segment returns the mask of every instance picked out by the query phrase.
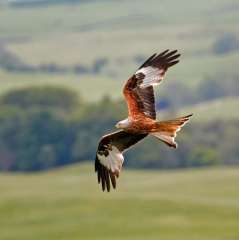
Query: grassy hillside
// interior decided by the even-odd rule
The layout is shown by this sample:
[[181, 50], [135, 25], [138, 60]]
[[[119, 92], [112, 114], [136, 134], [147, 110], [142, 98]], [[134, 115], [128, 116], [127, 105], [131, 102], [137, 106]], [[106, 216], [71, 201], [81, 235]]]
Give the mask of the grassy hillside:
[[92, 66], [97, 59], [107, 59], [107, 65], [99, 72], [90, 76], [85, 75], [61, 74], [50, 75], [46, 74], [12, 74], [7, 72], [1, 73], [0, 84], [1, 89], [20, 84], [27, 84], [56, 83], [69, 85], [81, 89], [83, 95], [90, 100], [96, 100], [106, 93], [116, 97], [120, 96], [118, 89], [127, 78], [136, 70], [140, 63], [152, 53], [161, 51], [167, 48], [178, 49], [182, 54], [181, 63], [169, 72], [168, 77], [169, 81], [183, 82], [192, 87], [204, 80], [206, 76], [225, 74], [238, 75], [237, 64], [239, 57], [239, 51], [235, 50], [225, 55], [213, 55], [213, 44], [226, 34], [233, 34], [238, 37], [237, 25], [239, 6], [236, 0], [209, 1], [204, 0], [197, 3], [187, 0], [178, 2], [172, 1], [161, 1], [151, 0], [146, 3], [137, 1], [103, 1], [99, 2], [95, 1], [79, 4], [60, 4], [30, 8], [26, 7], [18, 8], [3, 7], [0, 16], [0, 28], [1, 34], [0, 41], [7, 50], [27, 64], [35, 65], [56, 63], [60, 66], [72, 66], [79, 64], [87, 67]]
[[0, 204], [0, 225], [1, 239], [7, 240], [20, 239], [29, 240], [36, 239], [98, 239], [141, 239], [192, 240], [209, 240], [213, 239], [222, 240], [234, 240], [239, 238], [238, 222], [239, 218], [239, 198], [237, 182], [239, 181], [239, 168], [227, 168], [173, 171], [124, 171], [121, 176], [117, 190], [110, 193], [102, 193], [96, 183], [96, 177], [93, 172], [93, 165], [79, 165], [60, 170], [33, 175], [15, 174], [10, 175], [6, 174], [0, 174], [0, 189], [1, 193]]
[[195, 105], [192, 107], [183, 108], [180, 112], [181, 115], [187, 113], [194, 113], [194, 121], [206, 122], [210, 122], [212, 120], [239, 120], [239, 112], [237, 111], [239, 104], [239, 98], [237, 97], [230, 97], [226, 98], [222, 98], [214, 100], [209, 102], [205, 102]]
[[[35, 8], [9, 8], [1, 14], [1, 28], [3, 32], [4, 36], [13, 36], [38, 34], [47, 33], [58, 32], [68, 30], [68, 32], [74, 31], [85, 31], [89, 30], [94, 31], [109, 31], [123, 29], [141, 29], [149, 26], [154, 27], [159, 25], [172, 24], [179, 24], [184, 25], [185, 23], [198, 24], [198, 25], [210, 23], [215, 24], [223, 23], [224, 26], [234, 24], [235, 27], [238, 19], [238, 2], [234, 0], [213, 0], [209, 2], [205, 0], [195, 3], [189, 0], [183, 0], [179, 3], [171, 0], [167, 1], [164, 0], [160, 2], [153, 0], [148, 1], [147, 4], [135, 0], [131, 1], [124, 1], [118, 2], [105, 0], [100, 2], [94, 1], [83, 4], [62, 4], [60, 5]], [[3, 24], [2, 20], [9, 21], [9, 26]], [[30, 17], [34, 21], [28, 21]]]
[[54, 75], [50, 74], [27, 74], [9, 73], [0, 70], [0, 94], [16, 88], [20, 88], [28, 86], [32, 86], [51, 85], [49, 86], [56, 85], [65, 86], [79, 92], [82, 97], [89, 102], [94, 101], [101, 99], [105, 95], [109, 95], [114, 98], [118, 98], [122, 97], [122, 92], [123, 82], [117, 81], [112, 81], [112, 79], [108, 77], [100, 76], [96, 77], [92, 75], [85, 75], [81, 76], [72, 74]]

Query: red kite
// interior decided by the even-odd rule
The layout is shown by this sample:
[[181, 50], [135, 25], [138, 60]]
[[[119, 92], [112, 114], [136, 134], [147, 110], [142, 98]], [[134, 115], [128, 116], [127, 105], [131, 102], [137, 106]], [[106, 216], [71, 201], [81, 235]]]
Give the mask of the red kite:
[[98, 183], [101, 183], [103, 192], [107, 187], [107, 191], [110, 191], [111, 184], [116, 189], [116, 177], [118, 178], [123, 164], [124, 158], [122, 153], [140, 141], [148, 135], [151, 135], [159, 139], [170, 147], [176, 148], [177, 146], [175, 140], [176, 134], [186, 122], [188, 122], [192, 114], [171, 120], [163, 121], [156, 121], [155, 99], [153, 86], [159, 84], [163, 78], [168, 68], [178, 63], [180, 54], [177, 53], [177, 50], [171, 51], [167, 50], [157, 55], [156, 53], [147, 60], [143, 64], [127, 82], [124, 87], [123, 93], [128, 106], [128, 117], [116, 124], [116, 127], [122, 130], [108, 134], [102, 137], [99, 143], [95, 160], [95, 170], [98, 176]]

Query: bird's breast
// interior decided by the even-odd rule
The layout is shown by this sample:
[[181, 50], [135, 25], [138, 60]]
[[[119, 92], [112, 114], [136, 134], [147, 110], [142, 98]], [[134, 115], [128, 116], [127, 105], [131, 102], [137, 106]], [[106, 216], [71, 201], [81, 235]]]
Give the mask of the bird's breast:
[[124, 130], [128, 132], [133, 133], [144, 134], [149, 132], [152, 127], [155, 123], [155, 121], [149, 118], [136, 118], [129, 121], [129, 126], [125, 129]]

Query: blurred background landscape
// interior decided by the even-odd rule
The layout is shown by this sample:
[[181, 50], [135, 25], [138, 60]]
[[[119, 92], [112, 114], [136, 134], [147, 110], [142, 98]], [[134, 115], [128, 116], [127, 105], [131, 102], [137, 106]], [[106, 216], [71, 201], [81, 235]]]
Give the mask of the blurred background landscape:
[[[0, 0], [0, 192], [0, 239], [146, 239], [189, 240], [239, 239], [239, 194], [237, 184], [239, 180], [239, 130], [239, 33], [238, 29], [239, 15], [239, 4], [238, 0], [162, 1], [67, 0]], [[192, 120], [177, 136], [178, 150], [173, 150], [153, 139], [147, 139], [125, 154], [126, 160], [116, 193], [103, 194], [96, 182], [93, 165], [95, 152], [100, 136], [112, 131], [116, 122], [127, 115], [127, 109], [122, 96], [122, 89], [125, 82], [150, 55], [168, 49], [178, 49], [182, 55], [180, 63], [169, 70], [162, 84], [157, 88], [156, 101], [159, 119], [166, 119], [185, 114], [194, 113]]]

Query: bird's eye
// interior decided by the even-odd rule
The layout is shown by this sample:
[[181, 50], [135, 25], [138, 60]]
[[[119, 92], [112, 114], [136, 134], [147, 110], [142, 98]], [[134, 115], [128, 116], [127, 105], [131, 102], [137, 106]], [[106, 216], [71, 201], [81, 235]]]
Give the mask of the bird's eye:
[[109, 151], [107, 149], [103, 151], [104, 156], [107, 157], [109, 155]]

